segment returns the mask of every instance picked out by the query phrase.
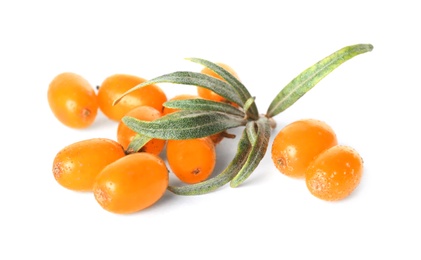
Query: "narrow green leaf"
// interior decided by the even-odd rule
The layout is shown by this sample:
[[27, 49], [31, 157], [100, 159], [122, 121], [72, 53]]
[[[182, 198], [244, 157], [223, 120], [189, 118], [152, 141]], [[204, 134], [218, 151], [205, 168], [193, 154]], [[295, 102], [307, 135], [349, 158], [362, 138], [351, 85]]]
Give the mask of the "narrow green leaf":
[[246, 130], [248, 138], [251, 144], [255, 144], [257, 140], [258, 136], [258, 133], [256, 131], [257, 126], [255, 121], [249, 121], [246, 125]]
[[[200, 64], [212, 70], [230, 84], [238, 94], [243, 102], [243, 103], [247, 101], [247, 100], [252, 97], [247, 89], [236, 77], [220, 66], [214, 63], [204, 59], [198, 58], [188, 58], [186, 59], [199, 64]], [[252, 104], [249, 111], [257, 120], [259, 114], [257, 109], [256, 104]]]
[[256, 121], [257, 128], [257, 138], [253, 144], [252, 142], [252, 147], [248, 156], [246, 162], [240, 171], [230, 182], [230, 186], [234, 188], [237, 187], [247, 179], [256, 168], [265, 155], [268, 145], [271, 133], [271, 129], [270, 124], [268, 118], [263, 117]]
[[245, 117], [245, 113], [239, 109], [234, 107], [231, 105], [225, 103], [214, 101], [203, 99], [187, 99], [185, 100], [176, 100], [168, 101], [163, 104], [166, 107], [175, 109], [190, 110], [199, 110], [210, 111], [223, 112], [242, 117]]
[[358, 44], [345, 47], [324, 58], [312, 66], [306, 69], [283, 88], [271, 103], [266, 114], [268, 117], [272, 117], [280, 113], [289, 107], [294, 103], [326, 76], [344, 62], [360, 54], [371, 51], [374, 47], [370, 44]]
[[124, 93], [118, 98], [113, 102], [113, 105], [117, 103], [126, 95], [138, 89], [152, 84], [165, 83], [182, 84], [187, 85], [198, 86], [203, 87], [209, 89], [225, 98], [230, 101], [238, 104], [243, 107], [244, 103], [241, 99], [237, 93], [228, 83], [218, 79], [201, 73], [193, 72], [180, 71], [177, 72], [166, 74], [155, 78], [142, 83], [132, 88]]
[[126, 154], [133, 153], [141, 151], [141, 148], [153, 138], [142, 135], [137, 134], [132, 140], [126, 150]]
[[242, 135], [237, 146], [237, 151], [233, 159], [227, 167], [220, 173], [214, 177], [204, 181], [196, 184], [192, 184], [181, 186], [177, 186], [169, 185], [168, 190], [176, 194], [181, 195], [200, 195], [208, 193], [213, 191], [223, 186], [229, 182], [241, 169], [245, 163], [247, 159], [251, 146], [245, 131], [244, 130]]
[[[246, 114], [247, 113], [248, 113], [252, 106], [255, 105], [255, 97], [250, 97], [245, 103], [243, 107], [243, 108]], [[258, 117], [258, 114], [257, 116], [256, 114], [257, 117], [255, 119], [259, 118]]]
[[122, 119], [125, 124], [131, 129], [139, 134], [153, 138], [164, 139], [188, 139], [204, 137], [232, 128], [245, 125], [246, 121], [243, 117], [212, 111], [205, 111], [181, 110], [152, 121], [144, 121], [136, 119], [137, 118], [127, 116]]

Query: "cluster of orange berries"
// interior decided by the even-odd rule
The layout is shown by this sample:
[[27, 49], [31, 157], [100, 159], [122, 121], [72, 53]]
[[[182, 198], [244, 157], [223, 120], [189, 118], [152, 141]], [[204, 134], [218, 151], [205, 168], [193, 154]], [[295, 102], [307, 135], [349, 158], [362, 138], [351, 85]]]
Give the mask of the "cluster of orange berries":
[[303, 119], [291, 123], [283, 128], [275, 137], [272, 146], [272, 160], [278, 170], [282, 173], [288, 176], [298, 178], [305, 178], [307, 189], [315, 196], [321, 199], [329, 201], [334, 201], [343, 199], [349, 196], [356, 188], [360, 183], [363, 171], [363, 160], [355, 149], [349, 146], [338, 144], [337, 136], [331, 127], [323, 121], [312, 119]]
[[[54, 159], [52, 172], [57, 182], [66, 188], [77, 191], [92, 191], [96, 200], [104, 209], [114, 213], [126, 214], [139, 211], [152, 205], [162, 197], [169, 184], [169, 172], [165, 162], [160, 156], [166, 146], [166, 156], [170, 169], [182, 182], [190, 184], [197, 183], [207, 179], [212, 174], [216, 161], [215, 146], [226, 136], [222, 133], [202, 138], [183, 140], [169, 140], [153, 139], [144, 145], [138, 153], [128, 150], [130, 144], [137, 134], [123, 123], [122, 118], [128, 116], [147, 121], [151, 121], [178, 110], [164, 107], [163, 103], [167, 101], [167, 97], [163, 90], [157, 85], [151, 85], [138, 89], [123, 97], [117, 105], [112, 103], [125, 92], [147, 80], [136, 76], [124, 74], [116, 74], [106, 78], [98, 88], [97, 92], [86, 79], [76, 73], [66, 72], [58, 75], [51, 81], [48, 90], [48, 102], [53, 113], [60, 122], [69, 127], [81, 129], [86, 128], [93, 124], [99, 109], [108, 119], [118, 122], [116, 140], [105, 138], [95, 138], [81, 141], [68, 145], [58, 152]], [[174, 100], [200, 98], [223, 102], [227, 102], [224, 98], [206, 88], [197, 87], [198, 95], [181, 94], [170, 99]], [[202, 73], [222, 79], [210, 69], [204, 68]], [[235, 75], [234, 69], [222, 63], [217, 63]]]
[[[152, 84], [134, 90], [133, 88], [147, 80], [136, 76], [124, 74], [115, 74], [105, 79], [96, 91], [89, 82], [78, 74], [67, 72], [57, 75], [51, 82], [48, 89], [48, 102], [53, 113], [60, 122], [69, 127], [81, 129], [89, 127], [94, 122], [99, 110], [109, 119], [118, 123], [115, 140], [107, 138], [95, 138], [84, 140], [68, 145], [58, 152], [54, 159], [52, 172], [57, 182], [64, 187], [76, 191], [91, 191], [101, 207], [110, 212], [124, 214], [136, 212], [151, 206], [162, 197], [169, 186], [169, 169], [184, 184], [194, 184], [202, 182], [210, 178], [216, 165], [216, 147], [224, 137], [231, 137], [225, 131], [205, 137], [192, 139], [178, 140], [151, 139], [138, 150], [131, 146], [140, 136], [123, 122], [123, 118], [127, 116], [144, 121], [153, 121], [179, 110], [163, 106], [166, 101], [194, 99], [203, 99], [227, 103], [238, 108], [237, 104], [231, 102], [207, 88], [197, 87], [197, 95], [181, 94], [168, 99], [165, 93], [159, 86]], [[360, 182], [363, 170], [363, 160], [354, 148], [339, 144], [335, 133], [330, 126], [320, 120], [306, 119], [293, 122], [279, 131], [274, 139], [271, 152], [274, 165], [281, 173], [292, 177], [305, 178], [307, 189], [315, 196], [321, 199], [331, 201], [344, 199], [354, 191]], [[201, 73], [223, 80], [224, 79], [206, 66]], [[236, 72], [223, 62], [217, 64], [238, 79]], [[160, 156], [165, 149], [167, 163]]]

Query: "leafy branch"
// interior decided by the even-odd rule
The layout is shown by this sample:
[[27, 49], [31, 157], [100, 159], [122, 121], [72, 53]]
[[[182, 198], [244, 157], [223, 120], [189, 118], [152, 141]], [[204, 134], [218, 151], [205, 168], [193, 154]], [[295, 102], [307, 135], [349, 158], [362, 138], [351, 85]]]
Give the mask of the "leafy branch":
[[188, 60], [202, 65], [212, 70], [223, 78], [223, 81], [201, 73], [182, 71], [175, 72], [160, 76], [140, 84], [129, 90], [113, 102], [118, 103], [121, 98], [135, 90], [155, 83], [169, 83], [198, 86], [206, 88], [218, 94], [228, 100], [239, 105], [239, 107], [235, 107], [228, 104], [200, 99], [169, 101], [163, 105], [170, 108], [182, 109], [177, 112], [169, 114], [157, 120], [148, 122], [125, 116], [122, 121], [138, 134], [129, 146], [129, 151], [140, 151], [141, 147], [153, 138], [164, 139], [189, 139], [203, 137], [222, 132], [231, 128], [244, 127], [237, 147], [237, 151], [230, 164], [222, 172], [211, 178], [200, 183], [186, 185], [178, 187], [170, 185], [167, 190], [180, 195], [196, 195], [208, 193], [217, 189], [230, 182], [230, 187], [239, 187], [252, 173], [256, 169], [266, 152], [274, 124], [273, 117], [284, 111], [293, 104], [331, 72], [345, 62], [357, 55], [372, 51], [373, 47], [371, 44], [357, 44], [342, 48], [309, 67], [296, 77], [279, 92], [270, 104], [265, 115], [259, 115], [254, 98], [239, 80], [223, 68], [212, 62], [198, 58], [189, 58]]

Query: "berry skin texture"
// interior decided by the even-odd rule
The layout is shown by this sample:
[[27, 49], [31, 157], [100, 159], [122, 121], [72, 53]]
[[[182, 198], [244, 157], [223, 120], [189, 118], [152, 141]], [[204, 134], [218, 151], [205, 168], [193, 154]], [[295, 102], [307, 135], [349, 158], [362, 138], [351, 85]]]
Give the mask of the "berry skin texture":
[[184, 140], [168, 140], [166, 150], [168, 163], [171, 169], [178, 179], [185, 183], [190, 184], [198, 183], [207, 179], [212, 173], [216, 163], [216, 155], [215, 146], [210, 137]]
[[110, 119], [118, 122], [131, 110], [138, 106], [145, 105], [153, 107], [159, 111], [162, 111], [162, 104], [168, 100], [163, 90], [156, 85], [150, 85], [132, 92], [123, 97], [117, 104], [113, 105], [113, 102], [128, 90], [146, 81], [145, 79], [133, 75], [123, 74], [115, 74], [106, 78], [99, 87], [98, 92], [99, 109]]
[[79, 129], [86, 128], [92, 124], [97, 116], [98, 106], [97, 96], [94, 89], [86, 79], [79, 75], [71, 72], [65, 72], [57, 75], [50, 83], [48, 89], [48, 102], [51, 110], [56, 118], [63, 124], [69, 127]]
[[[148, 121], [152, 121], [161, 117], [161, 113], [153, 107], [147, 106], [140, 106], [133, 109], [125, 115], [136, 118], [140, 120]], [[137, 133], [126, 126], [121, 119], [117, 128], [117, 140], [122, 146], [126, 151], [130, 143], [137, 134]], [[141, 148], [140, 151], [154, 154], [159, 155], [165, 146], [166, 140], [158, 139], [152, 139]]]
[[[220, 102], [229, 103], [235, 106], [239, 106], [238, 105], [231, 102], [230, 102], [223, 97], [208, 89], [201, 87], [197, 87], [197, 92], [199, 96], [205, 99], [216, 101]], [[225, 80], [222, 77], [217, 74], [212, 70], [206, 67], [201, 70], [201, 73], [214, 77], [221, 80]], [[238, 75], [237, 74], [234, 70], [234, 69], [227, 65], [227, 64], [219, 62], [220, 63], [215, 63], [226, 70], [238, 79], [239, 79]]]
[[337, 138], [335, 133], [329, 125], [322, 121], [313, 119], [304, 119], [293, 122], [281, 129], [275, 137], [272, 145], [272, 149], [271, 153], [273, 162], [277, 169], [282, 173], [288, 176], [298, 178], [304, 178], [307, 167], [315, 157], [325, 150], [333, 146], [337, 145]]
[[120, 214], [127, 214], [136, 212], [146, 208], [157, 202], [163, 195], [168, 187], [169, 179], [168, 171], [164, 161], [159, 157], [155, 155], [146, 153], [132, 153], [110, 164], [103, 169], [96, 179], [93, 190], [94, 196], [96, 200], [102, 208], [110, 212]]
[[125, 152], [120, 144], [112, 140], [104, 138], [93, 138], [80, 141], [67, 146], [58, 152], [53, 162], [52, 172], [57, 182], [62, 186], [71, 190], [78, 191], [92, 191], [93, 184], [96, 177], [103, 168], [112, 162], [125, 156]]
[[311, 163], [306, 172], [306, 184], [309, 191], [315, 196], [323, 200], [330, 201], [334, 201], [341, 200], [349, 196], [356, 188], [359, 184], [361, 180], [363, 172], [363, 161], [357, 151], [349, 146], [338, 145], [328, 149], [316, 157], [316, 159]]

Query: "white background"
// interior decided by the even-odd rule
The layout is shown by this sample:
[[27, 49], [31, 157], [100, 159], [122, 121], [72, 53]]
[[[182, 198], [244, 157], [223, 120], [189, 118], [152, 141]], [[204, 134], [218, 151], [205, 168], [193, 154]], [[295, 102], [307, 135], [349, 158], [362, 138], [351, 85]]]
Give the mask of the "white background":
[[[0, 30], [1, 138], [2, 154], [0, 174], [0, 259], [228, 259], [384, 259], [420, 259], [420, 200], [421, 196], [420, 161], [420, 50], [419, 27], [421, 19], [417, 1], [291, 1], [287, 4], [280, 1], [123, 1], [74, 1], [1, 1], [0, 6]], [[351, 196], [340, 202], [324, 202], [312, 196], [307, 190], [303, 180], [291, 179], [276, 171], [268, 152], [258, 168], [243, 185], [235, 189], [226, 186], [210, 194], [192, 197], [177, 196], [167, 192], [159, 202], [144, 211], [129, 215], [118, 215], [107, 212], [98, 205], [91, 193], [78, 193], [64, 189], [52, 178], [52, 161], [57, 152], [65, 146], [77, 141], [93, 137], [115, 138], [116, 125], [100, 114], [92, 127], [84, 130], [69, 129], [58, 122], [51, 113], [47, 101], [47, 85], [59, 72], [70, 71], [80, 74], [95, 86], [114, 73], [134, 74], [148, 79], [177, 70], [199, 71], [201, 66], [184, 60], [187, 56], [225, 62], [235, 69], [256, 100], [260, 112], [264, 113], [272, 98], [293, 78], [309, 66], [340, 48], [357, 43], [372, 43], [375, 50], [351, 59], [330, 74], [294, 105], [275, 118], [278, 124], [274, 134], [287, 124], [301, 118], [314, 118], [325, 121], [335, 130], [340, 143], [350, 145], [359, 151], [365, 162], [364, 176], [360, 185]], [[234, 153], [237, 140], [228, 140], [218, 147], [218, 171], [222, 170]], [[195, 93], [195, 87], [161, 84], [168, 97], [181, 93]]]

